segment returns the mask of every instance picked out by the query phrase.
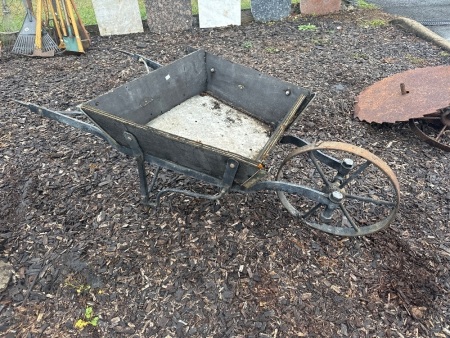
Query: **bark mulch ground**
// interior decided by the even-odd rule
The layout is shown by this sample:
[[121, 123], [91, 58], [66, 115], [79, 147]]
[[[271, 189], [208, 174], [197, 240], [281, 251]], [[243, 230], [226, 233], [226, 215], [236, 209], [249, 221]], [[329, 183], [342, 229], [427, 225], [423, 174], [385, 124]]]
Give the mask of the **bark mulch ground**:
[[[64, 55], [46, 59], [30, 58], [4, 53], [0, 60], [0, 155], [0, 246], [3, 260], [13, 266], [13, 275], [6, 290], [0, 293], [0, 334], [4, 337], [447, 337], [450, 333], [450, 231], [449, 154], [422, 143], [404, 123], [371, 125], [352, 118], [355, 98], [364, 88], [388, 76], [413, 68], [450, 64], [450, 56], [437, 47], [388, 23], [391, 17], [377, 10], [355, 10], [322, 17], [291, 16], [287, 21], [264, 24], [250, 23], [242, 26], [217, 29], [196, 29], [179, 33], [104, 37], [94, 36], [92, 46], [84, 56]], [[283, 208], [274, 193], [230, 194], [216, 202], [175, 195], [163, 199], [161, 210], [148, 212], [140, 206], [138, 178], [134, 161], [120, 153], [100, 139], [29, 112], [12, 100], [24, 100], [58, 110], [70, 109], [145, 73], [143, 66], [113, 48], [139, 53], [165, 65], [183, 56], [186, 45], [201, 49], [315, 91], [317, 97], [290, 131], [308, 141], [329, 140], [348, 142], [366, 148], [386, 161], [396, 173], [401, 185], [401, 208], [392, 226], [369, 237], [345, 238], [328, 235], [302, 225]], [[209, 191], [210, 186], [165, 170], [158, 185]], [[80, 319], [86, 322], [98, 317], [98, 323], [77, 330], [75, 323]], [[315, 24], [317, 31], [299, 30], [299, 25]], [[280, 148], [274, 156], [285, 157], [287, 149]], [[85, 318], [88, 307], [94, 311], [90, 318]]]

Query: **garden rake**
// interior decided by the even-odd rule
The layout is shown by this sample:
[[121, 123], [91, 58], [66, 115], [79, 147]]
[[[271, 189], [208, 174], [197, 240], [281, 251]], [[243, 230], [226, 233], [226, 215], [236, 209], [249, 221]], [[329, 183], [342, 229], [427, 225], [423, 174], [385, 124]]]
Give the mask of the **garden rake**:
[[33, 54], [33, 56], [48, 57], [54, 56], [55, 51], [60, 52], [58, 46], [46, 31], [42, 29], [42, 11], [43, 7], [42, 0], [37, 0], [36, 19], [36, 33], [35, 44]]
[[32, 12], [29, 0], [23, 0], [26, 11], [26, 15], [21, 29], [13, 47], [12, 52], [18, 54], [40, 56], [53, 56], [55, 51], [59, 52], [60, 50], [57, 45], [46, 31], [42, 29], [42, 0], [38, 0], [38, 4], [37, 9], [38, 19], [35, 18]]

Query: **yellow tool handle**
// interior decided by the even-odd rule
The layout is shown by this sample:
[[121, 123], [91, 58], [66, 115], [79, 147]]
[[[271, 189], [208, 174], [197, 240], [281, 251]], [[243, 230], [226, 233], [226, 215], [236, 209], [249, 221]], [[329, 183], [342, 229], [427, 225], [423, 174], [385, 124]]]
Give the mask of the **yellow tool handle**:
[[74, 0], [71, 0], [71, 3], [75, 12], [78, 22], [82, 30], [83, 30], [84, 38], [89, 40], [89, 44], [91, 42], [89, 33], [86, 29], [83, 23]]
[[58, 15], [60, 19], [60, 21], [62, 33], [63, 36], [68, 36], [67, 31], [66, 25], [65, 25], [60, 0], [56, 0], [56, 8]]
[[52, 15], [53, 20], [57, 33], [59, 40], [59, 48], [63, 49], [65, 46], [63, 39], [62, 30], [63, 22], [62, 24], [61, 19], [55, 9], [52, 0], [45, 0], [43, 1], [47, 1], [47, 7], [50, 8]]
[[37, 2], [36, 13], [36, 23], [35, 48], [41, 50], [42, 50], [42, 0], [38, 0]]

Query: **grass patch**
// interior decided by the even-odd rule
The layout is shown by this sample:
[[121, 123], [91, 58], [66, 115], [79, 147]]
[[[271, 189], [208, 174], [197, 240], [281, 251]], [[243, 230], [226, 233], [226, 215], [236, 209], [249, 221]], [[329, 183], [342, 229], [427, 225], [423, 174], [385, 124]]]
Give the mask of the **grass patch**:
[[364, 0], [357, 0], [357, 2], [356, 3], [359, 8], [364, 9], [378, 9], [378, 6], [371, 4]]
[[377, 28], [385, 26], [388, 24], [385, 20], [381, 19], [372, 19], [374, 20], [365, 21], [363, 22], [363, 26], [366, 28]]
[[307, 24], [305, 25], [299, 25], [298, 28], [299, 31], [315, 31], [317, 30], [317, 26], [316, 26], [312, 24]]
[[410, 61], [412, 65], [419, 66], [424, 65], [426, 62], [427, 61], [423, 58], [417, 57], [410, 54], [408, 54], [404, 57], [409, 61]]

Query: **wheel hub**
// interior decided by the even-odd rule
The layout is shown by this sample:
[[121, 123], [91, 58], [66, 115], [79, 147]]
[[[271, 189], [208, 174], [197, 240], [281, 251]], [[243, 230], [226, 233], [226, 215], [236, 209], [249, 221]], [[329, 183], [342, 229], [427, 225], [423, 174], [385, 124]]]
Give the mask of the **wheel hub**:
[[339, 191], [335, 190], [329, 194], [329, 199], [334, 203], [341, 203], [344, 198], [344, 195]]
[[448, 110], [443, 112], [441, 116], [441, 121], [445, 126], [450, 127], [450, 109]]

